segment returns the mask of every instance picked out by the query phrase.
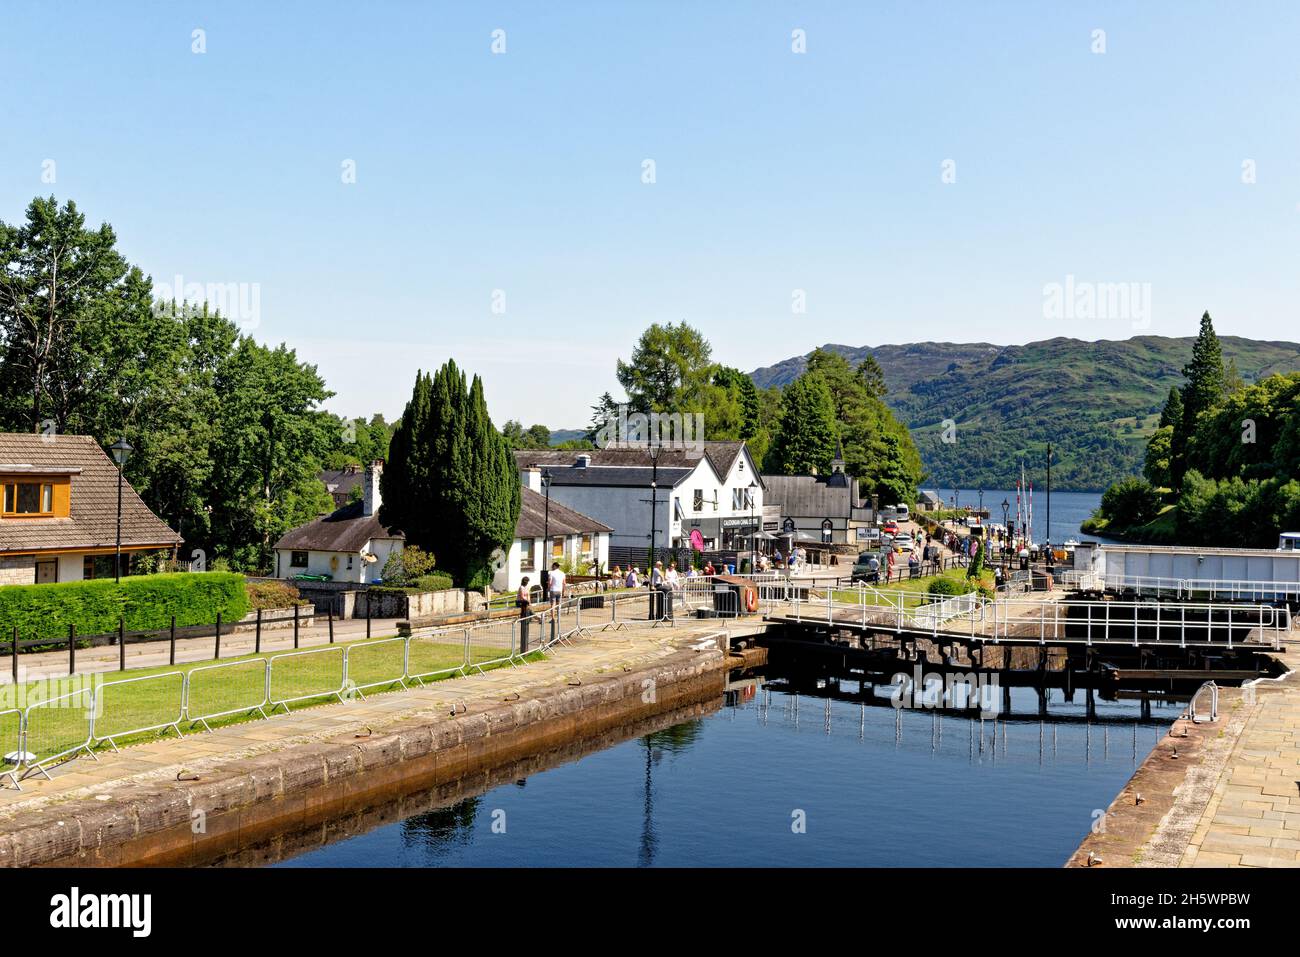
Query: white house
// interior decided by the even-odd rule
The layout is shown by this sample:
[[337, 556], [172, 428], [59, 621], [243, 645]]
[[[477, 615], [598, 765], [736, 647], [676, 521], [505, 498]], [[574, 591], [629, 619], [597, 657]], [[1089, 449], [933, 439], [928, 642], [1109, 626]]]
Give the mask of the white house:
[[548, 476], [552, 507], [558, 502], [612, 528], [610, 540], [613, 561], [644, 564], [653, 525], [656, 547], [688, 547], [693, 536], [708, 550], [743, 550], [750, 547], [753, 534], [761, 529], [765, 488], [744, 441], [699, 443], [697, 448], [664, 448], [654, 459], [646, 446], [601, 449], [579, 452], [564, 450], [516, 451], [516, 459], [522, 471], [536, 471], [536, 478], [524, 480], [542, 490], [542, 476]]
[[514, 538], [503, 566], [494, 575], [493, 589], [512, 592], [519, 587], [524, 576], [530, 577], [530, 585], [540, 585], [542, 568], [549, 568], [552, 562], [558, 562], [583, 574], [593, 569], [608, 570], [609, 560], [610, 526], [567, 507], [553, 498], [548, 504], [542, 489], [539, 470], [524, 470], [521, 507]]
[[384, 463], [377, 461], [366, 467], [362, 498], [289, 532], [275, 543], [275, 578], [292, 578], [300, 575], [325, 576], [334, 581], [365, 583], [381, 578], [385, 563], [391, 554], [401, 551], [404, 541], [403, 533], [391, 531], [382, 525], [377, 518], [380, 501], [379, 483]]

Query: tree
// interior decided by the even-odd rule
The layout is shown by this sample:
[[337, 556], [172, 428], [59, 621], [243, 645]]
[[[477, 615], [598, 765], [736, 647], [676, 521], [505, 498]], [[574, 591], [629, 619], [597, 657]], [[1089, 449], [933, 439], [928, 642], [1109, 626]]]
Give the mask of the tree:
[[465, 374], [450, 360], [431, 377], [420, 374], [390, 447], [390, 461], [381, 478], [380, 522], [405, 534], [406, 541], [438, 556], [439, 565], [463, 586], [479, 587], [491, 581], [490, 556], [495, 549], [507, 547], [512, 539], [520, 507], [521, 489], [512, 453], [504, 436], [494, 427], [488, 414], [480, 377], [475, 376], [467, 387]]
[[551, 430], [544, 425], [535, 424], [526, 429], [516, 420], [508, 420], [502, 428], [502, 434], [512, 449], [533, 450], [538, 450], [550, 448]]
[[857, 373], [866, 385], [869, 394], [881, 399], [888, 394], [888, 389], [885, 383], [884, 374], [878, 362], [874, 356], [869, 355], [860, 362], [857, 368]]
[[1120, 530], [1146, 524], [1156, 517], [1160, 508], [1160, 498], [1150, 483], [1140, 478], [1132, 477], [1113, 484], [1103, 494], [1100, 505], [1101, 514], [1108, 519], [1110, 527]]
[[833, 396], [823, 376], [816, 371], [807, 371], [787, 386], [783, 394], [780, 421], [767, 454], [765, 469], [789, 475], [811, 472], [826, 473], [830, 471], [838, 437]]
[[[1220, 401], [1224, 394], [1225, 377], [1221, 346], [1213, 328], [1211, 317], [1207, 311], [1202, 316], [1198, 335], [1193, 345], [1192, 358], [1182, 371], [1187, 380], [1182, 390], [1183, 417], [1179, 447], [1185, 448], [1188, 440], [1197, 427], [1199, 417]], [[1175, 478], [1182, 478], [1180, 473]]]
[[639, 411], [686, 412], [699, 408], [706, 386], [711, 382], [714, 370], [711, 360], [711, 346], [699, 331], [684, 323], [652, 324], [640, 337], [628, 362], [618, 361], [616, 371], [617, 379], [627, 394], [630, 406]]

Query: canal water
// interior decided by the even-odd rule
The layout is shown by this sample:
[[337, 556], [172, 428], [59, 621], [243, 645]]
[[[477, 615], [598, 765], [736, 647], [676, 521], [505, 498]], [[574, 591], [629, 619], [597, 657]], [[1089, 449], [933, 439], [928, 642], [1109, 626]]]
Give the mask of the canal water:
[[[1059, 544], [1070, 538], [1095, 541], [1108, 541], [1097, 536], [1083, 533], [1080, 526], [1099, 507], [1101, 494], [1097, 492], [1066, 492], [1054, 491], [1051, 496], [1051, 528], [1048, 527], [1048, 506], [1046, 493], [1041, 487], [1034, 490], [1033, 515], [1033, 536], [1036, 541], [1049, 541]], [[1009, 502], [1011, 519], [1015, 517], [1016, 491], [984, 489], [982, 493], [983, 506], [989, 511], [989, 520], [1001, 523], [1003, 519], [1002, 501]], [[957, 505], [977, 507], [982, 499], [980, 489], [957, 489], [956, 494]], [[931, 488], [943, 501], [946, 508], [954, 498], [954, 489]]]
[[1177, 706], [1153, 706], [1152, 718], [1142, 719], [1136, 702], [1098, 702], [1089, 720], [1082, 691], [1068, 704], [1060, 691], [1050, 692], [1049, 720], [1038, 721], [1033, 689], [1012, 689], [1013, 720], [988, 720], [845, 701], [791, 693], [779, 683], [731, 692], [715, 713], [615, 745], [436, 811], [422, 813], [301, 854], [277, 865], [314, 867], [595, 866], [1061, 866], [1177, 715]]

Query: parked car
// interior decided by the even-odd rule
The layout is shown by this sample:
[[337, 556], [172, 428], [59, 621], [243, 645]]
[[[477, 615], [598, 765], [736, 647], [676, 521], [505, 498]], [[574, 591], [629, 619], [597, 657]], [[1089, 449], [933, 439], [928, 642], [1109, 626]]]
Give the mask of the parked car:
[[903, 552], [910, 552], [914, 548], [914, 544], [911, 534], [903, 532], [894, 538], [894, 543], [898, 551]]
[[883, 533], [890, 536], [896, 536], [899, 530], [899, 524], [895, 521], [891, 520], [886, 522], [882, 529]]

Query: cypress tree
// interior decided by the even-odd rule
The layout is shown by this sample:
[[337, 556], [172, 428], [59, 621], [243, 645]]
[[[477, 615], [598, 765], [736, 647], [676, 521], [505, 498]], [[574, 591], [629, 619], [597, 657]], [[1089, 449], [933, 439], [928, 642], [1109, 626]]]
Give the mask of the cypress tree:
[[1200, 416], [1214, 406], [1223, 397], [1225, 377], [1221, 346], [1213, 327], [1208, 311], [1202, 315], [1198, 336], [1193, 346], [1192, 359], [1182, 371], [1187, 380], [1181, 391], [1183, 411], [1181, 425], [1175, 429], [1172, 445], [1171, 469], [1176, 488], [1181, 488], [1182, 478], [1188, 467], [1186, 453]]
[[828, 473], [835, 455], [838, 430], [833, 397], [823, 376], [815, 371], [800, 376], [787, 386], [782, 396], [782, 409], [778, 427], [768, 454], [769, 469], [790, 475], [814, 471]]
[[491, 422], [479, 377], [467, 385], [465, 374], [450, 360], [432, 376], [418, 376], [413, 395], [390, 445], [389, 465], [381, 481], [382, 498], [380, 521], [406, 534], [406, 541], [434, 554], [439, 564], [458, 584], [477, 588], [490, 580], [489, 558], [493, 550], [511, 543], [520, 507], [521, 490], [509, 444]]

